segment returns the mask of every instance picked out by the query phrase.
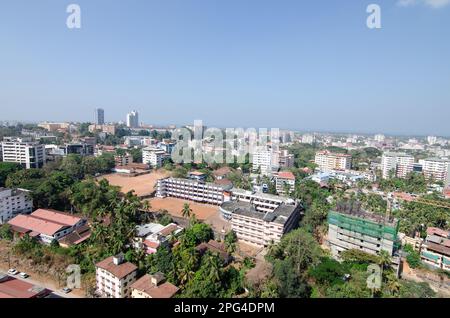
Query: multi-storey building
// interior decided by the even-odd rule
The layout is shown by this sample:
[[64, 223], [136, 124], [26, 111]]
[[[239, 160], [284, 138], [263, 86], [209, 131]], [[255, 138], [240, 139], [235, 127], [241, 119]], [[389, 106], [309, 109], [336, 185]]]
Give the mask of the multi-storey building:
[[358, 206], [354, 206], [345, 204], [339, 204], [335, 211], [330, 211], [328, 215], [328, 242], [333, 256], [338, 257], [341, 252], [352, 249], [360, 250], [370, 254], [377, 254], [384, 249], [391, 257], [399, 244], [397, 239], [399, 223], [397, 219], [387, 219], [380, 215], [361, 210]]
[[269, 148], [268, 150], [261, 150], [254, 152], [252, 157], [253, 159], [252, 165], [254, 173], [255, 172], [260, 170], [260, 174], [265, 175], [270, 175], [272, 171], [272, 162], [273, 156], [272, 152]]
[[389, 178], [390, 174], [393, 173], [395, 177], [401, 178], [405, 178], [409, 173], [413, 172], [414, 168], [414, 158], [413, 156], [402, 153], [384, 152], [381, 161], [382, 177], [385, 179]]
[[[295, 181], [296, 179], [293, 173], [289, 171], [281, 171], [275, 175], [275, 180], [277, 193], [281, 195], [288, 195], [293, 192], [294, 192], [295, 188]], [[288, 191], [288, 193], [285, 192]]]
[[324, 171], [337, 170], [346, 170], [351, 169], [352, 156], [348, 154], [337, 153], [333, 153], [329, 151], [321, 151], [316, 153], [315, 162], [318, 166], [320, 170]]
[[290, 168], [294, 167], [294, 156], [293, 154], [289, 154], [288, 150], [284, 150], [281, 150], [279, 156], [279, 167], [282, 168]]
[[167, 153], [162, 149], [154, 147], [147, 147], [142, 150], [143, 156], [143, 163], [151, 165], [152, 168], [159, 168], [162, 166], [164, 159], [168, 157]]
[[450, 271], [450, 232], [437, 228], [431, 227], [427, 229], [427, 236], [422, 246], [420, 254], [423, 262], [434, 267], [449, 271]]
[[116, 167], [117, 166], [127, 166], [132, 163], [133, 163], [133, 156], [129, 154], [126, 154], [122, 155], [115, 155], [114, 158]]
[[138, 128], [139, 126], [139, 117], [138, 112], [134, 110], [134, 111], [131, 112], [127, 114], [126, 119], [126, 123], [127, 127], [132, 128]]
[[17, 163], [21, 165], [26, 169], [35, 168], [42, 168], [45, 162], [45, 146], [36, 142], [29, 141], [29, 139], [17, 138], [5, 137], [2, 143], [2, 157], [4, 162], [12, 162]]
[[259, 246], [267, 246], [273, 243], [278, 243], [283, 235], [296, 227], [301, 216], [302, 206], [297, 202], [284, 197], [274, 196], [258, 193], [253, 193], [246, 195], [241, 191], [236, 191], [236, 196], [233, 188], [233, 195], [235, 200], [224, 202], [219, 209], [224, 218], [230, 220], [232, 230], [236, 233], [238, 240]]
[[10, 220], [19, 214], [27, 214], [32, 212], [33, 205], [33, 201], [31, 196], [30, 191], [21, 189], [14, 189], [0, 188], [0, 224], [3, 224]]
[[102, 108], [98, 108], [94, 110], [94, 123], [97, 125], [103, 125], [104, 123], [104, 110]]
[[131, 286], [136, 281], [137, 275], [137, 267], [133, 264], [129, 262], [125, 262], [122, 254], [109, 257], [96, 264], [96, 293], [102, 297], [113, 298], [127, 298], [131, 296]]
[[443, 181], [445, 186], [450, 184], [450, 160], [446, 159], [436, 158], [428, 158], [421, 161], [422, 165], [422, 171], [424, 175], [427, 179], [432, 179], [436, 181]]
[[116, 126], [114, 125], [107, 125], [103, 124], [101, 125], [97, 124], [93, 124], [88, 127], [89, 132], [93, 133], [96, 132], [100, 131], [101, 132], [112, 135], [115, 135], [116, 131]]
[[224, 192], [231, 187], [229, 187], [212, 183], [208, 183], [185, 179], [171, 178], [167, 178], [163, 179], [158, 179], [156, 187], [156, 196], [161, 198], [166, 197], [172, 197], [184, 199], [199, 202], [219, 205], [224, 202]]

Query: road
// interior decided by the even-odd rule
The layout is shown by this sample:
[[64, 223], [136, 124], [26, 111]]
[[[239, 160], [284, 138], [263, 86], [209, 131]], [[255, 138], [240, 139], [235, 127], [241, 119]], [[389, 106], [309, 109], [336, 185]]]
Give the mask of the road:
[[[46, 281], [39, 281], [31, 274], [33, 273], [27, 273], [31, 276], [25, 279], [21, 278], [20, 278], [18, 274], [14, 276], [12, 275], [8, 275], [15, 278], [16, 279], [24, 281], [34, 285], [40, 286], [53, 291], [53, 294], [63, 298], [84, 298], [81, 294], [80, 296], [78, 291], [73, 291], [68, 294], [63, 293], [60, 288], [57, 288], [54, 283]], [[8, 269], [2, 268], [0, 268], [0, 272], [7, 274]], [[20, 269], [16, 268], [16, 271], [17, 269], [20, 273]]]

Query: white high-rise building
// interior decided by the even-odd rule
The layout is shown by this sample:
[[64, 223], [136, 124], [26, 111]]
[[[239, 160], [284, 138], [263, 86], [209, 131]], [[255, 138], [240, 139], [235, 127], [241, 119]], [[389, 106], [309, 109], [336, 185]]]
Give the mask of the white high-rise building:
[[270, 175], [272, 171], [272, 164], [273, 154], [271, 150], [260, 150], [253, 153], [253, 161], [252, 163], [254, 172], [260, 170], [260, 174], [265, 175]]
[[33, 201], [30, 194], [29, 190], [18, 189], [14, 189], [0, 188], [0, 224], [4, 224], [19, 214], [27, 214], [32, 212], [33, 205]]
[[163, 162], [163, 160], [169, 156], [163, 149], [152, 147], [147, 147], [142, 150], [143, 152], [143, 163], [151, 165], [152, 168], [158, 168], [162, 166]]
[[450, 159], [433, 158], [429, 158], [422, 161], [422, 170], [425, 177], [429, 179], [433, 179], [436, 181], [442, 181], [446, 185], [450, 184]]
[[95, 125], [104, 125], [104, 110], [102, 108], [98, 108], [94, 110], [94, 121]]
[[348, 154], [338, 153], [334, 153], [327, 151], [321, 151], [316, 153], [315, 162], [318, 166], [320, 170], [324, 171], [339, 170], [347, 170], [351, 169], [352, 156]]
[[383, 154], [381, 162], [382, 176], [385, 180], [388, 178], [391, 171], [393, 171], [395, 176], [399, 178], [403, 178], [413, 171], [414, 163], [414, 157], [410, 155], [403, 153], [399, 153], [387, 152]]
[[374, 140], [377, 142], [383, 142], [385, 139], [385, 135], [381, 134], [378, 134], [374, 136]]
[[315, 140], [315, 139], [314, 135], [308, 134], [306, 134], [301, 137], [301, 143], [308, 144], [313, 144]]
[[427, 139], [428, 144], [433, 145], [437, 143], [437, 137], [435, 136], [428, 136]]
[[126, 123], [127, 127], [132, 128], [137, 128], [140, 126], [139, 123], [139, 116], [137, 111], [133, 110], [133, 111], [127, 114]]
[[27, 139], [21, 138], [5, 137], [2, 143], [2, 157], [4, 162], [11, 162], [21, 164], [24, 168], [28, 169], [33, 168], [42, 168], [45, 162], [45, 145], [30, 141]]

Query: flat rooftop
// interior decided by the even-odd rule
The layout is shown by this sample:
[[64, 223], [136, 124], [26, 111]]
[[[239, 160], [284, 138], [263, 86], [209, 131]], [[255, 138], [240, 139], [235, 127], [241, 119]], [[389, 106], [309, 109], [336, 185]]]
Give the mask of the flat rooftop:
[[274, 211], [270, 212], [263, 212], [256, 210], [255, 206], [249, 202], [235, 201], [224, 202], [221, 206], [221, 208], [235, 214], [241, 215], [262, 220], [269, 222], [272, 222], [280, 224], [284, 224], [296, 210], [299, 204], [289, 205], [284, 204], [286, 203], [281, 203]]

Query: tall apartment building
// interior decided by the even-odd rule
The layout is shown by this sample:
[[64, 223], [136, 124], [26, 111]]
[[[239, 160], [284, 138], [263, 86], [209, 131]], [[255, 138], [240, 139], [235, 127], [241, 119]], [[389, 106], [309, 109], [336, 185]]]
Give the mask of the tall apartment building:
[[383, 142], [385, 140], [385, 136], [382, 134], [378, 134], [374, 136], [374, 140], [377, 142]]
[[45, 162], [45, 145], [30, 141], [26, 139], [21, 138], [17, 138], [5, 137], [2, 143], [2, 157], [4, 162], [12, 162], [17, 163], [21, 165], [26, 169], [35, 168], [42, 168]]
[[259, 150], [253, 153], [253, 160], [252, 164], [253, 170], [254, 172], [259, 171], [263, 175], [270, 175], [272, 172], [272, 163], [273, 155], [271, 150]]
[[236, 233], [238, 240], [258, 246], [267, 246], [273, 243], [278, 243], [282, 236], [297, 226], [303, 207], [297, 202], [287, 198], [259, 193], [250, 192], [239, 189], [233, 189], [232, 194], [233, 200], [225, 202], [220, 206], [220, 211], [223, 217], [231, 222], [231, 228]]
[[445, 186], [450, 184], [450, 160], [446, 159], [434, 158], [428, 158], [421, 161], [422, 165], [422, 172], [426, 178], [444, 182]]
[[33, 205], [33, 201], [29, 191], [21, 189], [16, 189], [0, 188], [0, 224], [4, 224], [19, 214], [27, 214], [32, 212]]
[[125, 262], [122, 253], [120, 255], [109, 257], [96, 264], [96, 291], [99, 296], [110, 298], [127, 298], [131, 296], [131, 286], [136, 281], [137, 275], [137, 267], [133, 264], [129, 262]]
[[137, 111], [133, 110], [132, 112], [128, 113], [126, 119], [126, 123], [127, 127], [132, 128], [137, 128], [140, 126], [139, 123], [139, 116]]
[[231, 188], [226, 186], [210, 183], [201, 182], [193, 180], [173, 178], [167, 178], [163, 179], [158, 179], [156, 187], [156, 197], [172, 197], [204, 203], [220, 205], [224, 202], [224, 191], [228, 190]]
[[318, 166], [320, 170], [324, 171], [337, 170], [346, 170], [351, 169], [352, 156], [348, 154], [334, 153], [327, 151], [321, 151], [316, 153], [315, 162]]
[[95, 125], [104, 125], [105, 121], [104, 120], [104, 109], [100, 108], [98, 108], [94, 110], [94, 121]]
[[436, 268], [439, 268], [450, 272], [450, 232], [437, 228], [431, 227], [427, 229], [427, 236], [422, 246], [420, 254], [423, 262]]
[[154, 147], [147, 147], [142, 150], [143, 159], [143, 163], [151, 165], [152, 168], [159, 168], [162, 166], [164, 159], [168, 157], [167, 153], [162, 149]]
[[401, 178], [405, 178], [409, 173], [413, 172], [414, 168], [414, 157], [410, 155], [403, 153], [387, 152], [383, 153], [381, 162], [382, 176], [386, 180], [392, 171], [396, 177]]
[[[293, 173], [289, 171], [281, 171], [275, 175], [275, 181], [277, 193], [281, 195], [288, 195], [293, 192], [294, 192], [295, 188], [295, 181], [296, 179]], [[290, 193], [286, 193], [286, 189], [288, 192]]]
[[378, 254], [382, 249], [392, 256], [397, 247], [397, 239], [399, 223], [396, 219], [387, 219], [383, 216], [361, 210], [359, 207], [350, 206], [346, 204], [342, 204], [337, 207], [335, 211], [330, 211], [328, 215], [328, 242], [333, 256], [336, 257], [343, 251], [351, 249], [360, 250], [370, 254]]

